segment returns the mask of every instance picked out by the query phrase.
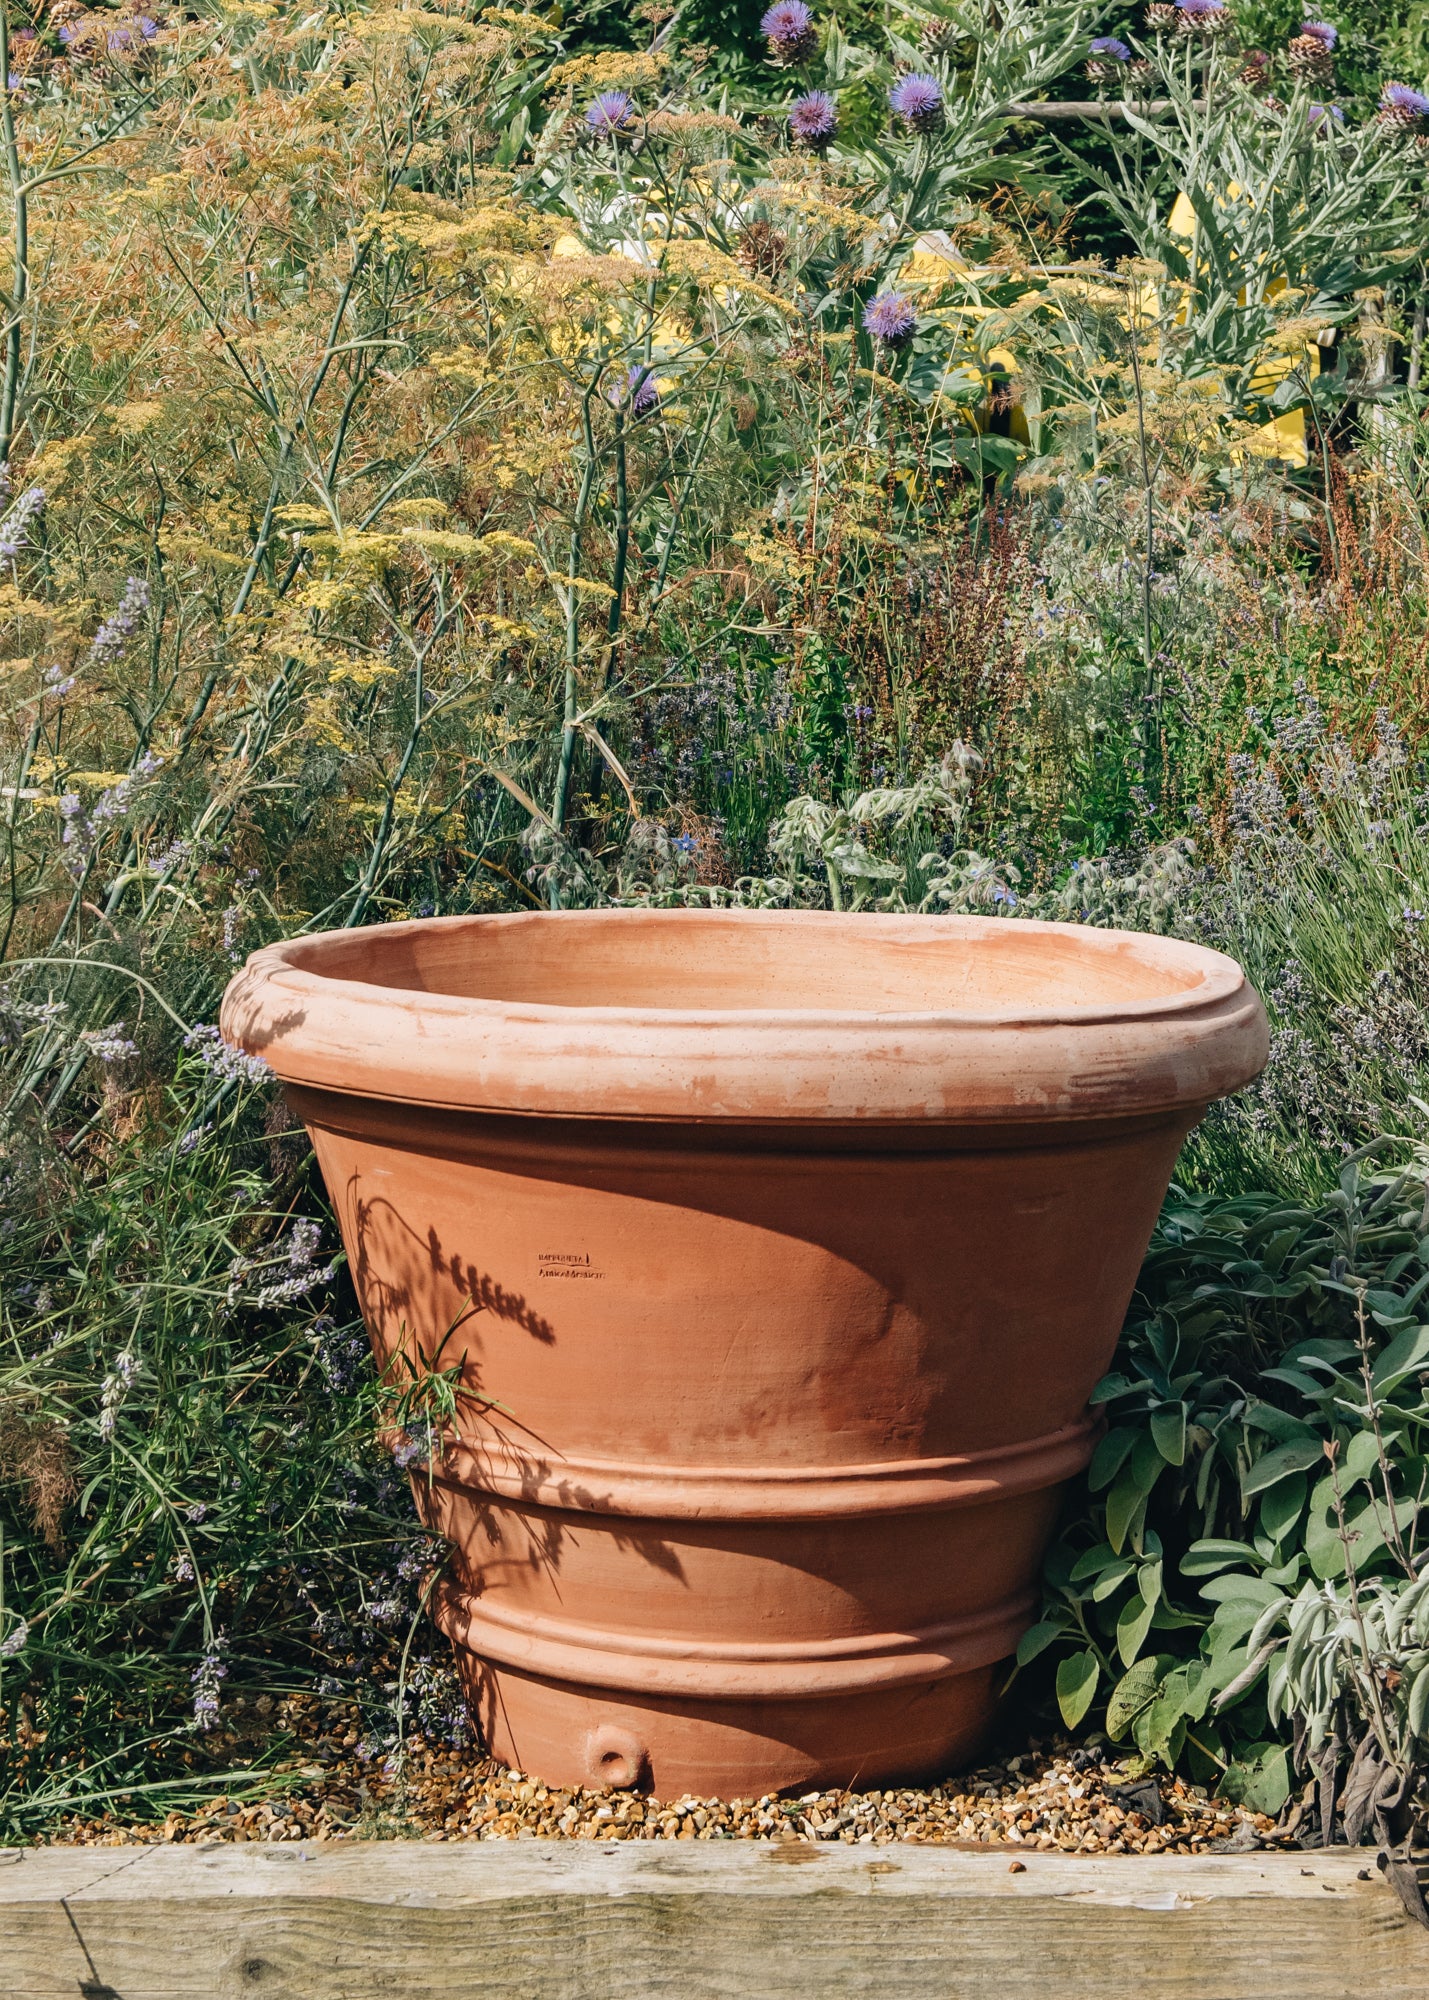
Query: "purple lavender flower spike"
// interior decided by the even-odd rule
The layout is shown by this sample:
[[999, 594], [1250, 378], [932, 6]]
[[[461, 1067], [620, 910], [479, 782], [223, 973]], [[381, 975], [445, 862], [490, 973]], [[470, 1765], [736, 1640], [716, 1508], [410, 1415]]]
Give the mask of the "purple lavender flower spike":
[[878, 295], [866, 306], [862, 319], [863, 327], [884, 347], [896, 350], [908, 344], [916, 331], [917, 315], [910, 301], [898, 292], [886, 292]]
[[781, 67], [792, 67], [807, 60], [817, 50], [818, 38], [809, 7], [801, 0], [778, 0], [763, 15], [759, 29], [766, 38], [770, 59]]
[[629, 124], [633, 110], [633, 101], [627, 93], [617, 90], [600, 92], [592, 101], [585, 112], [585, 124], [590, 132], [601, 137], [614, 136]]
[[790, 134], [796, 142], [816, 152], [825, 151], [835, 135], [838, 121], [836, 101], [829, 93], [814, 89], [794, 102], [789, 113]]
[[30, 528], [42, 509], [45, 497], [43, 490], [37, 486], [25, 490], [14, 503], [0, 526], [0, 564], [14, 562], [28, 540]]
[[889, 104], [894, 115], [913, 130], [921, 134], [936, 132], [943, 122], [943, 89], [935, 76], [914, 72], [900, 79], [889, 92]]
[[150, 589], [146, 579], [131, 576], [127, 581], [125, 591], [115, 612], [101, 624], [90, 646], [89, 663], [95, 665], [110, 664], [122, 654], [136, 630], [150, 603]]

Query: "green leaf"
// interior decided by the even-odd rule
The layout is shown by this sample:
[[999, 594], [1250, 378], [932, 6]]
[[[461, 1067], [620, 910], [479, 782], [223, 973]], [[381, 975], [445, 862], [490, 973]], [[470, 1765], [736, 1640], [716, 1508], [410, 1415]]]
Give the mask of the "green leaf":
[[1279, 1813], [1289, 1796], [1291, 1785], [1289, 1754], [1285, 1748], [1279, 1747], [1266, 1754], [1243, 1794], [1242, 1803], [1251, 1810], [1273, 1816]]
[[1102, 1542], [1080, 1556], [1072, 1567], [1069, 1574], [1071, 1582], [1079, 1582], [1099, 1574], [1104, 1568], [1118, 1560], [1116, 1553], [1107, 1542]]
[[1106, 1724], [1108, 1735], [1114, 1740], [1120, 1740], [1128, 1734], [1134, 1721], [1156, 1696], [1161, 1683], [1162, 1673], [1160, 1661], [1155, 1657], [1137, 1661], [1112, 1692], [1107, 1705]]
[[1113, 1548], [1119, 1552], [1125, 1543], [1128, 1532], [1145, 1499], [1145, 1493], [1129, 1468], [1118, 1477], [1106, 1500], [1105, 1517], [1108, 1538]]
[[1091, 1592], [1092, 1601], [1098, 1603], [1103, 1602], [1115, 1593], [1137, 1567], [1136, 1558], [1128, 1556], [1113, 1559], [1112, 1564], [1102, 1573]]
[[1260, 1563], [1261, 1559], [1248, 1544], [1232, 1540], [1206, 1539], [1193, 1543], [1181, 1560], [1180, 1571], [1185, 1576], [1207, 1575], [1215, 1573], [1232, 1563]]
[[1247, 1498], [1298, 1472], [1304, 1471], [1324, 1461], [1323, 1442], [1317, 1437], [1278, 1445], [1255, 1462], [1244, 1479], [1243, 1490]]
[[1023, 1635], [1016, 1650], [1016, 1661], [1019, 1666], [1026, 1666], [1068, 1629], [1067, 1622], [1059, 1617], [1041, 1621], [1033, 1626]]
[[1116, 1476], [1135, 1444], [1138, 1433], [1128, 1427], [1115, 1427], [1107, 1432], [1097, 1445], [1088, 1470], [1088, 1485], [1091, 1491], [1096, 1492], [1109, 1485]]
[[1116, 1628], [1117, 1649], [1124, 1665], [1130, 1667], [1137, 1659], [1150, 1628], [1155, 1605], [1147, 1603], [1138, 1591], [1131, 1596], [1118, 1614]]
[[1170, 1465], [1179, 1466], [1184, 1463], [1186, 1446], [1186, 1409], [1184, 1403], [1168, 1408], [1159, 1409], [1150, 1416], [1151, 1433], [1161, 1457]]
[[1272, 1543], [1280, 1544], [1298, 1521], [1307, 1497], [1308, 1483], [1305, 1473], [1299, 1473], [1277, 1483], [1262, 1496], [1259, 1517], [1261, 1530]]
[[[1345, 1452], [1341, 1477], [1342, 1489], [1370, 1476], [1378, 1469], [1379, 1457], [1378, 1441], [1372, 1429], [1356, 1432], [1351, 1438]], [[1386, 1448], [1397, 1439], [1398, 1432], [1385, 1434]]]
[[1407, 1376], [1429, 1366], [1429, 1324], [1406, 1328], [1384, 1348], [1377, 1358], [1371, 1376], [1371, 1383], [1377, 1395], [1384, 1395]]
[[1422, 1739], [1429, 1739], [1429, 1665], [1425, 1665], [1415, 1676], [1408, 1699], [1408, 1724], [1413, 1734]]
[[1058, 1666], [1056, 1678], [1057, 1699], [1064, 1722], [1069, 1729], [1075, 1729], [1085, 1716], [1094, 1698], [1100, 1675], [1100, 1666], [1095, 1652], [1087, 1650], [1062, 1659]]
[[1214, 1577], [1201, 1587], [1200, 1596], [1207, 1601], [1219, 1603], [1241, 1600], [1265, 1606], [1283, 1597], [1283, 1591], [1260, 1576], [1239, 1572]]

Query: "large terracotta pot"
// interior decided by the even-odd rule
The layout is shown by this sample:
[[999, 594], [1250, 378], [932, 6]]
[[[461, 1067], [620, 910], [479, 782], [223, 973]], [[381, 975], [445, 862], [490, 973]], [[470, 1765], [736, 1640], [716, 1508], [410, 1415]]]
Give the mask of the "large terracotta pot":
[[1018, 920], [763, 912], [622, 911], [437, 919], [303, 938], [257, 952], [227, 992], [223, 1033], [273, 1066], [314, 1139], [378, 1360], [418, 1346], [441, 1367], [462, 1356], [470, 1399], [443, 1463], [414, 1481], [419, 1509], [456, 1549], [437, 1611], [494, 1754], [555, 1784], [648, 1783], [660, 1794], [740, 1794], [927, 1775], [970, 1755], [994, 1707], [996, 1671], [1034, 1615], [1039, 1564], [1064, 1482], [1086, 1464], [1097, 1432], [1086, 1398], [1106, 1367], [1180, 1143], [1208, 1104], [1256, 1074], [1268, 1049], [1261, 1004], [1227, 957], [1161, 938]]

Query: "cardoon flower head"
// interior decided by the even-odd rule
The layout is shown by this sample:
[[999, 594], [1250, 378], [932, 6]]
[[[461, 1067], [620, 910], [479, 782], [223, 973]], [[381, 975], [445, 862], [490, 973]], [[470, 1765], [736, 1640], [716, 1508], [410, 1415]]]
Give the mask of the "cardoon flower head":
[[585, 112], [585, 124], [590, 132], [599, 137], [612, 137], [629, 124], [633, 111], [633, 101], [627, 93], [618, 90], [600, 92], [592, 101]]
[[926, 134], [938, 130], [943, 121], [943, 91], [938, 79], [928, 74], [912, 73], [900, 79], [889, 92], [889, 104], [894, 115], [914, 131]]
[[1131, 49], [1116, 37], [1107, 36], [1093, 39], [1089, 46], [1089, 54], [1093, 57], [1108, 58], [1118, 63], [1127, 63], [1131, 58]]
[[896, 350], [906, 345], [912, 338], [916, 328], [917, 316], [909, 300], [897, 291], [878, 294], [865, 308], [862, 320], [863, 327], [883, 346]]
[[1217, 33], [1230, 25], [1231, 15], [1225, 0], [1176, 0], [1178, 15], [1177, 26], [1182, 32], [1197, 33]]
[[1429, 97], [1403, 83], [1391, 82], [1384, 86], [1381, 96], [1379, 111], [1380, 120], [1388, 124], [1410, 127], [1429, 117]]
[[1302, 37], [1309, 37], [1321, 43], [1325, 50], [1333, 51], [1338, 43], [1338, 30], [1331, 24], [1317, 20], [1307, 20], [1301, 26], [1300, 33]]
[[659, 394], [652, 371], [647, 365], [637, 364], [629, 367], [624, 377], [610, 388], [609, 399], [614, 407], [627, 411], [637, 418], [647, 415], [659, 405]]
[[835, 100], [829, 93], [814, 89], [795, 101], [789, 112], [789, 129], [795, 141], [815, 151], [822, 152], [830, 144], [837, 130], [837, 110]]
[[810, 10], [803, 0], [778, 0], [763, 15], [759, 29], [766, 38], [770, 59], [779, 66], [790, 67], [805, 61], [816, 51], [818, 40]]

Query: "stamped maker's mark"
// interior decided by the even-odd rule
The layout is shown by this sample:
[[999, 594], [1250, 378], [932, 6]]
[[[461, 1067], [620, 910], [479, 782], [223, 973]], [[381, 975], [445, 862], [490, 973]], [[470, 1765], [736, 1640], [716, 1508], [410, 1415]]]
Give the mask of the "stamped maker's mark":
[[538, 1253], [538, 1279], [553, 1279], [599, 1281], [603, 1279], [605, 1273], [593, 1265], [588, 1252], [563, 1252], [547, 1251]]

